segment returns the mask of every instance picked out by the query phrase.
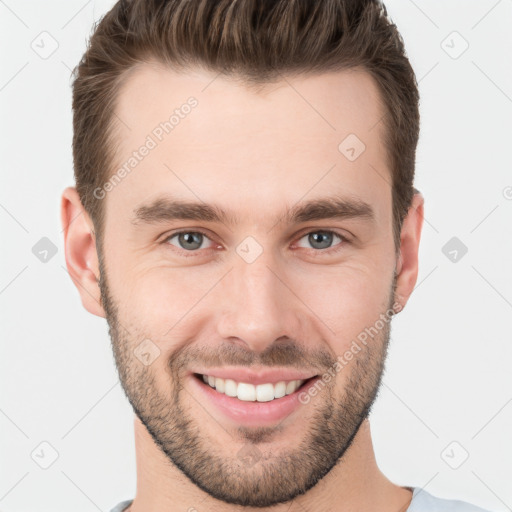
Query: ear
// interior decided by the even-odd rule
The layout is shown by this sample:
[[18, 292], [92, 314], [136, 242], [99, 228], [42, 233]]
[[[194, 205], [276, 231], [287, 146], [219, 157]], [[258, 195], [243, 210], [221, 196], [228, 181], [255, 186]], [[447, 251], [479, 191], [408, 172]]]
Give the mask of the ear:
[[424, 199], [420, 192], [416, 192], [413, 197], [411, 205], [405, 218], [402, 226], [401, 235], [400, 254], [397, 262], [397, 277], [395, 297], [395, 301], [401, 305], [400, 310], [404, 308], [413, 290], [417, 280], [418, 270], [418, 257], [420, 240], [424, 217]]
[[67, 269], [72, 280], [79, 292], [82, 303], [86, 310], [95, 315], [105, 318], [105, 313], [101, 304], [101, 295], [98, 283], [99, 277], [99, 264], [93, 223], [83, 207], [75, 187], [68, 187], [63, 191], [61, 203], [61, 219], [64, 235], [65, 256]]

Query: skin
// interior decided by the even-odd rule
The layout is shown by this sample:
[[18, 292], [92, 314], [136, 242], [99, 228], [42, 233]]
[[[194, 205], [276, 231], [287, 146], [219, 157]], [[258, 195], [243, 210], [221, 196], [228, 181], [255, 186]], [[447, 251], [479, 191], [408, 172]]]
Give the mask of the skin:
[[[119, 92], [116, 166], [121, 166], [161, 121], [193, 95], [199, 104], [117, 185], [105, 195], [104, 249], [99, 255], [92, 222], [72, 186], [63, 191], [61, 210], [68, 270], [89, 313], [107, 318], [121, 383], [135, 411], [137, 490], [130, 512], [166, 510], [237, 511], [257, 510], [290, 511], [405, 511], [411, 500], [411, 490], [391, 483], [376, 465], [367, 415], [382, 376], [390, 330], [389, 322], [312, 400], [273, 427], [241, 426], [223, 415], [191, 386], [187, 374], [196, 364], [313, 369], [322, 375], [364, 330], [392, 306], [398, 313], [406, 304], [417, 280], [419, 247], [423, 218], [423, 197], [416, 193], [402, 228], [399, 254], [395, 250], [392, 233], [391, 176], [383, 143], [383, 108], [374, 79], [360, 69], [283, 79], [258, 91], [197, 68], [181, 75], [152, 62], [134, 69]], [[164, 193], [183, 199], [219, 205], [237, 216], [237, 224], [182, 220], [133, 224], [134, 210]], [[369, 202], [376, 215], [373, 223], [361, 218], [315, 220], [292, 225], [280, 220], [288, 208], [302, 202], [336, 194]], [[364, 142], [366, 150], [352, 163], [337, 148], [351, 132]], [[207, 232], [200, 248], [188, 252], [172, 234], [180, 230]], [[249, 235], [261, 246], [262, 253], [250, 264], [236, 253], [236, 248]], [[140, 364], [133, 351], [147, 338], [160, 352], [150, 365]], [[318, 248], [307, 234], [331, 231], [346, 237], [348, 241], [334, 237], [329, 248]], [[249, 448], [258, 453], [254, 464], [244, 464], [238, 453]]]

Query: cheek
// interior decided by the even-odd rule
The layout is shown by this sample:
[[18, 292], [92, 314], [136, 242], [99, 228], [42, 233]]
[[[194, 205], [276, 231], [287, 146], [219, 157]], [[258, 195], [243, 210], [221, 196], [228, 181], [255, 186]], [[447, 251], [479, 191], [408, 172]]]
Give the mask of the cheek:
[[138, 270], [126, 276], [121, 287], [124, 297], [122, 301], [123, 316], [141, 331], [162, 345], [162, 350], [168, 350], [167, 342], [175, 338], [182, 326], [190, 323], [191, 319], [201, 309], [197, 307], [216, 281], [215, 277], [199, 270], [188, 271], [166, 268], [154, 267], [146, 270]]
[[300, 279], [294, 288], [305, 303], [334, 333], [330, 333], [333, 337], [332, 347], [337, 354], [343, 352], [364, 329], [373, 325], [388, 308], [390, 299], [392, 280], [392, 275], [379, 276], [365, 268], [346, 267], [335, 269], [331, 272], [319, 272]]
[[[113, 294], [116, 298], [120, 308], [120, 319], [133, 332], [155, 341], [164, 355], [172, 353], [180, 345], [203, 329], [211, 328], [217, 302], [215, 285], [227, 270], [223, 266], [199, 265], [187, 268], [171, 268], [160, 265], [145, 267], [136, 264], [132, 266], [125, 260], [124, 268], [120, 266], [111, 268]], [[299, 300], [292, 299], [297, 315], [301, 315], [312, 330], [330, 337], [332, 349], [337, 353], [343, 352], [353, 339], [366, 328], [374, 324], [381, 313], [387, 310], [391, 293], [392, 273], [391, 265], [386, 265], [381, 251], [380, 255], [366, 254], [351, 258], [339, 265], [291, 265], [282, 271], [282, 277]], [[334, 333], [325, 329], [326, 324]]]

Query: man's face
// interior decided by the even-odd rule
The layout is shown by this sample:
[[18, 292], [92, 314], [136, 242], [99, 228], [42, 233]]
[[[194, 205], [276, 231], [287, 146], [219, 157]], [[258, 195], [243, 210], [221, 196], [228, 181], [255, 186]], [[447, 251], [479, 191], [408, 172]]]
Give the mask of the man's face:
[[[106, 216], [101, 266], [101, 292], [122, 384], [135, 412], [161, 450], [195, 484], [219, 500], [249, 506], [268, 506], [291, 499], [311, 488], [337, 464], [357, 432], [375, 397], [383, 368], [389, 334], [389, 322], [380, 323], [376, 333], [354, 351], [354, 341], [393, 306], [396, 257], [392, 234], [391, 180], [383, 141], [382, 109], [375, 84], [363, 71], [346, 71], [283, 81], [257, 93], [240, 85], [199, 71], [180, 75], [156, 66], [145, 65], [133, 72], [119, 94], [116, 170], [138, 151], [137, 160], [105, 196]], [[288, 396], [260, 402], [230, 397], [206, 384], [200, 375], [237, 376], [234, 381], [245, 382], [267, 370], [266, 383], [313, 377]], [[171, 201], [195, 202], [226, 211], [228, 218], [174, 218]], [[358, 206], [351, 214], [332, 218], [326, 209], [316, 208], [290, 219], [289, 211], [310, 202], [326, 199], [343, 200]], [[173, 128], [163, 125], [178, 108]], [[192, 108], [182, 108], [190, 97], [196, 98]], [[335, 364], [339, 355], [347, 364]], [[273, 390], [266, 385], [261, 396]], [[352, 350], [351, 361], [343, 355]]]

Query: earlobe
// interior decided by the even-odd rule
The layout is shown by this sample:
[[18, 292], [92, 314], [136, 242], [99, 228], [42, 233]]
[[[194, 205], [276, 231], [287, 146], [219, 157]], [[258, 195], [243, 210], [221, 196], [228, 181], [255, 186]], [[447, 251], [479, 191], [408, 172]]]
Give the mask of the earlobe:
[[83, 306], [91, 313], [101, 317], [105, 317], [105, 313], [101, 304], [101, 295], [98, 283], [99, 273], [99, 265], [93, 224], [89, 216], [83, 207], [75, 187], [68, 187], [63, 191], [61, 203], [61, 220], [64, 236], [65, 255], [67, 270], [80, 295]]
[[420, 192], [414, 194], [412, 202], [407, 215], [403, 223], [401, 233], [401, 243], [399, 257], [396, 270], [397, 279], [395, 295], [396, 302], [400, 303], [402, 309], [404, 308], [413, 290], [417, 280], [419, 264], [418, 260], [419, 246], [424, 216], [424, 199]]

